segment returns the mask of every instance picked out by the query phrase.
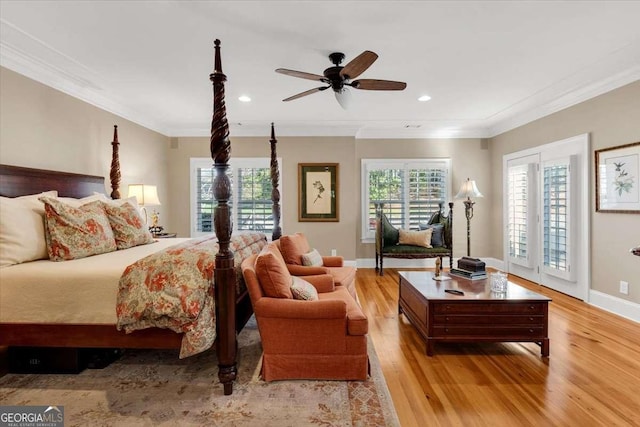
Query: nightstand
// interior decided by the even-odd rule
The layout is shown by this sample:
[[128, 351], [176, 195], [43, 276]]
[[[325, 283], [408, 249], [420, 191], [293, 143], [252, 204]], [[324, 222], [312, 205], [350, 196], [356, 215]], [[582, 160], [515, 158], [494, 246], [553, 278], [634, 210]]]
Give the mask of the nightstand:
[[152, 234], [153, 238], [159, 239], [162, 238], [173, 238], [177, 237], [177, 233], [170, 233], [162, 232], [164, 233]]

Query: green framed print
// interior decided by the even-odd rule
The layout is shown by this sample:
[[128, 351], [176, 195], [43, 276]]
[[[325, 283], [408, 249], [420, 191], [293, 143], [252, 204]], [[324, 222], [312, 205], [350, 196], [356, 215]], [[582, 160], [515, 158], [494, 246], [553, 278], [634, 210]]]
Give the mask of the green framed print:
[[338, 163], [298, 163], [298, 197], [299, 199], [298, 220], [302, 222], [339, 222], [338, 186], [338, 171], [339, 167]]

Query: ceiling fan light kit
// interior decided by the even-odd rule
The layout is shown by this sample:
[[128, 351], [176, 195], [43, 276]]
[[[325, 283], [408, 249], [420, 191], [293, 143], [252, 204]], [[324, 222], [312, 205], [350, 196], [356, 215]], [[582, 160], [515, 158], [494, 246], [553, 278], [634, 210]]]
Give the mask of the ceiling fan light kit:
[[369, 68], [378, 57], [377, 54], [371, 51], [365, 51], [344, 66], [340, 66], [345, 57], [344, 53], [338, 52], [334, 52], [329, 55], [329, 59], [335, 65], [324, 70], [322, 75], [280, 68], [276, 69], [276, 72], [294, 77], [318, 81], [328, 84], [328, 86], [322, 86], [302, 92], [284, 99], [283, 101], [290, 101], [321, 91], [332, 88], [339, 104], [346, 110], [350, 104], [351, 96], [350, 92], [346, 86], [361, 90], [403, 90], [407, 87], [405, 82], [374, 79], [369, 79], [353, 80]]

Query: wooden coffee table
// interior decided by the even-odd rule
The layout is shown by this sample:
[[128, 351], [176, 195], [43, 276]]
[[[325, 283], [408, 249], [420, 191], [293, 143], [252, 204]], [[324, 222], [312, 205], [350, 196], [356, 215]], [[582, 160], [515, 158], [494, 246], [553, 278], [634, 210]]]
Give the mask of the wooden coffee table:
[[[400, 271], [399, 276], [399, 309], [416, 328], [426, 342], [426, 354], [432, 357], [435, 341], [464, 342], [534, 342], [541, 346], [542, 357], [549, 357], [548, 318], [548, 304], [551, 299], [509, 282], [506, 294], [491, 293], [489, 279], [473, 281], [451, 276], [451, 280], [437, 281], [433, 279], [433, 273], [428, 271]], [[465, 295], [456, 295], [445, 292], [445, 290], [460, 290]]]

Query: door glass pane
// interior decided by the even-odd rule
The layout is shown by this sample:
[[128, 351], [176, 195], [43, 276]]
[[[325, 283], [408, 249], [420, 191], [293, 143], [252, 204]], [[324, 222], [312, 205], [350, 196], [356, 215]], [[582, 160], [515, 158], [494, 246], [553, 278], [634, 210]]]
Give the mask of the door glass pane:
[[561, 271], [568, 271], [569, 266], [568, 259], [568, 209], [569, 205], [568, 201], [569, 195], [568, 190], [569, 164], [544, 166], [543, 213], [543, 263], [545, 267]]

